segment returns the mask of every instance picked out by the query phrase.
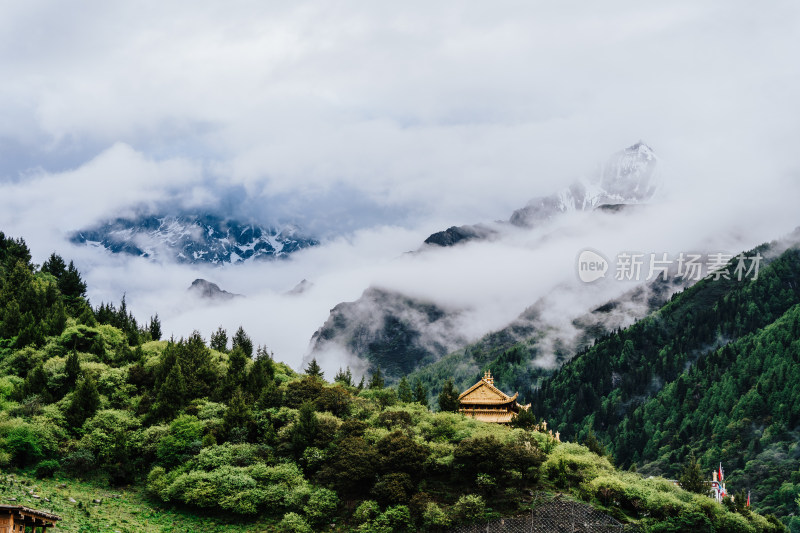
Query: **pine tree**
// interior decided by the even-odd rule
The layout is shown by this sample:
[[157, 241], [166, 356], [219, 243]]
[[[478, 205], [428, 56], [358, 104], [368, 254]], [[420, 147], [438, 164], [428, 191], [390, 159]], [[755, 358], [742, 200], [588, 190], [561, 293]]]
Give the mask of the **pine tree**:
[[150, 318], [149, 331], [152, 340], [157, 341], [161, 339], [162, 334], [161, 323], [157, 313], [156, 315]]
[[537, 425], [537, 419], [531, 408], [527, 409], [520, 409], [519, 413], [515, 414], [510, 421], [510, 425], [515, 428], [530, 429]]
[[66, 418], [72, 428], [75, 430], [79, 429], [88, 418], [92, 417], [99, 407], [100, 403], [100, 397], [95, 380], [91, 375], [87, 373], [78, 382], [71, 402], [66, 412]]
[[324, 374], [321, 368], [317, 362], [316, 358], [313, 358], [309, 363], [305, 370], [305, 374], [311, 377], [320, 378], [318, 379], [323, 379]]
[[33, 395], [48, 396], [47, 377], [44, 371], [43, 364], [39, 363], [29, 372], [23, 385], [23, 398]]
[[69, 388], [73, 387], [77, 382], [81, 369], [79, 359], [77, 353], [73, 349], [67, 357], [65, 363], [66, 383]]
[[82, 279], [79, 272], [71, 260], [65, 273], [64, 271], [58, 280], [58, 288], [65, 297], [73, 299], [77, 299], [85, 296], [87, 287], [85, 282]]
[[372, 374], [369, 382], [368, 389], [383, 389], [385, 385], [384, 379], [381, 372], [380, 367], [377, 367], [375, 371]]
[[590, 430], [583, 443], [588, 449], [597, 455], [601, 457], [605, 456], [607, 452], [604, 446], [601, 444], [592, 430]]
[[692, 451], [678, 479], [681, 486], [684, 490], [700, 494], [705, 494], [708, 492], [702, 473], [700, 466], [693, 451]]
[[440, 411], [447, 412], [458, 412], [460, 407], [459, 396], [459, 392], [454, 386], [453, 379], [448, 379], [441, 391], [438, 397], [438, 402]]
[[428, 392], [426, 387], [422, 383], [419, 379], [415, 380], [414, 397], [415, 401], [419, 403], [427, 408], [429, 406], [428, 401]]
[[253, 349], [253, 343], [249, 336], [245, 332], [242, 326], [240, 326], [234, 335], [232, 339], [232, 350], [238, 346], [242, 348], [247, 357], [252, 357]]
[[227, 348], [228, 338], [226, 330], [219, 326], [216, 332], [211, 335], [210, 344], [210, 348], [224, 353], [227, 352]]
[[175, 362], [165, 380], [159, 389], [154, 408], [157, 417], [164, 419], [172, 419], [183, 407], [187, 398], [187, 387], [180, 363]]
[[222, 398], [229, 398], [235, 389], [246, 384], [247, 372], [247, 365], [249, 358], [240, 345], [236, 345], [229, 355], [228, 360], [228, 367], [226, 376], [221, 394]]
[[234, 393], [223, 418], [223, 431], [232, 441], [241, 441], [246, 440], [253, 421], [252, 413], [245, 400], [245, 397], [240, 388], [237, 388]]
[[300, 457], [305, 449], [313, 444], [319, 430], [319, 422], [312, 402], [307, 401], [302, 404], [299, 410], [297, 422], [293, 425], [291, 439], [291, 447], [296, 457]]
[[403, 376], [398, 384], [397, 391], [399, 400], [403, 402], [410, 403], [414, 401], [414, 396], [412, 391], [405, 376]]
[[41, 271], [53, 275], [58, 281], [66, 272], [66, 264], [61, 256], [53, 252], [49, 258], [49, 259], [44, 262], [41, 267]]
[[337, 382], [349, 387], [353, 386], [352, 375], [350, 368], [347, 365], [346, 371], [342, 371], [341, 366], [337, 373], [334, 377], [334, 382]]

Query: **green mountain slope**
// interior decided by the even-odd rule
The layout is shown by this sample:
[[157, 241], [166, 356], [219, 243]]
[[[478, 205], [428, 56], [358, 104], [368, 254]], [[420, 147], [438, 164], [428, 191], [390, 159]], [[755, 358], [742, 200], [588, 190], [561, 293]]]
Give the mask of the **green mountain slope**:
[[141, 328], [124, 303], [92, 308], [84, 298], [85, 286], [75, 268], [54, 255], [40, 268], [33, 266], [24, 242], [0, 237], [0, 467], [3, 498], [63, 515], [59, 530], [80, 531], [92, 526], [121, 531], [192, 529], [207, 531], [439, 531], [451, 525], [512, 515], [530, 509], [530, 491], [565, 492], [620, 519], [653, 531], [676, 531], [699, 527], [719, 531], [786, 531], [780, 523], [742, 508], [727, 508], [705, 496], [685, 492], [666, 480], [616, 470], [607, 459], [576, 443], [560, 442], [545, 432], [482, 423], [455, 413], [433, 413], [420, 404], [400, 402], [397, 391], [381, 387], [363, 389], [346, 382], [328, 383], [313, 365], [303, 377], [272, 358], [264, 348], [254, 349], [245, 331], [238, 329], [229, 348], [227, 334], [220, 327], [208, 346], [198, 332], [180, 340], [161, 341], [157, 317]]
[[593, 432], [610, 450], [621, 465], [637, 464], [649, 471], [674, 477], [690, 451], [694, 450], [708, 471], [721, 460], [727, 464], [731, 482], [756, 489], [755, 507], [777, 513], [786, 518], [796, 512], [797, 478], [790, 470], [775, 478], [776, 466], [795, 466], [792, 458], [798, 451], [792, 442], [797, 432], [800, 391], [792, 378], [797, 372], [797, 328], [794, 322], [800, 300], [800, 251], [776, 242], [749, 252], [748, 256], [758, 252], [769, 259], [756, 280], [703, 280], [672, 298], [664, 307], [628, 328], [600, 338], [545, 380], [534, 398], [535, 410], [571, 438], [583, 439]]

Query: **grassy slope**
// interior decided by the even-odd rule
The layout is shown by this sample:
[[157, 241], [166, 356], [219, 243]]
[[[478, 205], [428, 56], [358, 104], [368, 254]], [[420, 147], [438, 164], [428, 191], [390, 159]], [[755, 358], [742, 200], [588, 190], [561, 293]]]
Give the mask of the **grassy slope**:
[[[192, 511], [174, 508], [167, 509], [162, 502], [150, 498], [141, 486], [111, 489], [92, 483], [68, 478], [36, 479], [29, 475], [19, 474], [5, 474], [0, 476], [0, 492], [3, 504], [17, 504], [54, 513], [63, 518], [56, 529], [60, 531], [91, 531], [127, 533], [184, 531], [203, 532], [247, 532], [268, 530], [271, 522], [246, 520], [239, 517], [223, 514], [202, 516]], [[31, 489], [42, 499], [34, 499], [30, 493]], [[91, 503], [96, 499], [102, 500], [101, 504]], [[69, 502], [69, 498], [75, 499], [76, 503]], [[43, 498], [48, 498], [51, 502], [45, 502]], [[8, 500], [16, 497], [16, 502]]]

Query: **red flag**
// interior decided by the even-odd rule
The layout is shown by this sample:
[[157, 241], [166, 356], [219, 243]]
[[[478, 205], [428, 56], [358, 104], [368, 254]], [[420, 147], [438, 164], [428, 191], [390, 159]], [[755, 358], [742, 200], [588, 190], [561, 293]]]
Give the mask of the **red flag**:
[[747, 507], [750, 507], [750, 490], [748, 490], [747, 503]]
[[719, 472], [719, 481], [722, 482], [724, 478], [723, 475], [723, 469], [720, 461]]

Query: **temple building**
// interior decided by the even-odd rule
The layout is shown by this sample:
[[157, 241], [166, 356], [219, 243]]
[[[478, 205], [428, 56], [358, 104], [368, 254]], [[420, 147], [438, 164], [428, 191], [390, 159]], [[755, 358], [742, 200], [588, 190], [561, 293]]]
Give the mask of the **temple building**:
[[50, 513], [36, 510], [19, 505], [0, 505], [0, 533], [21, 533], [26, 531], [30, 531], [36, 533], [46, 533], [48, 528], [53, 528], [60, 517]]
[[460, 412], [467, 416], [486, 422], [501, 423], [510, 423], [512, 417], [523, 409], [527, 410], [531, 404], [522, 405], [517, 402], [518, 393], [508, 396], [493, 385], [494, 380], [488, 370], [480, 381], [465, 391], [459, 396]]

